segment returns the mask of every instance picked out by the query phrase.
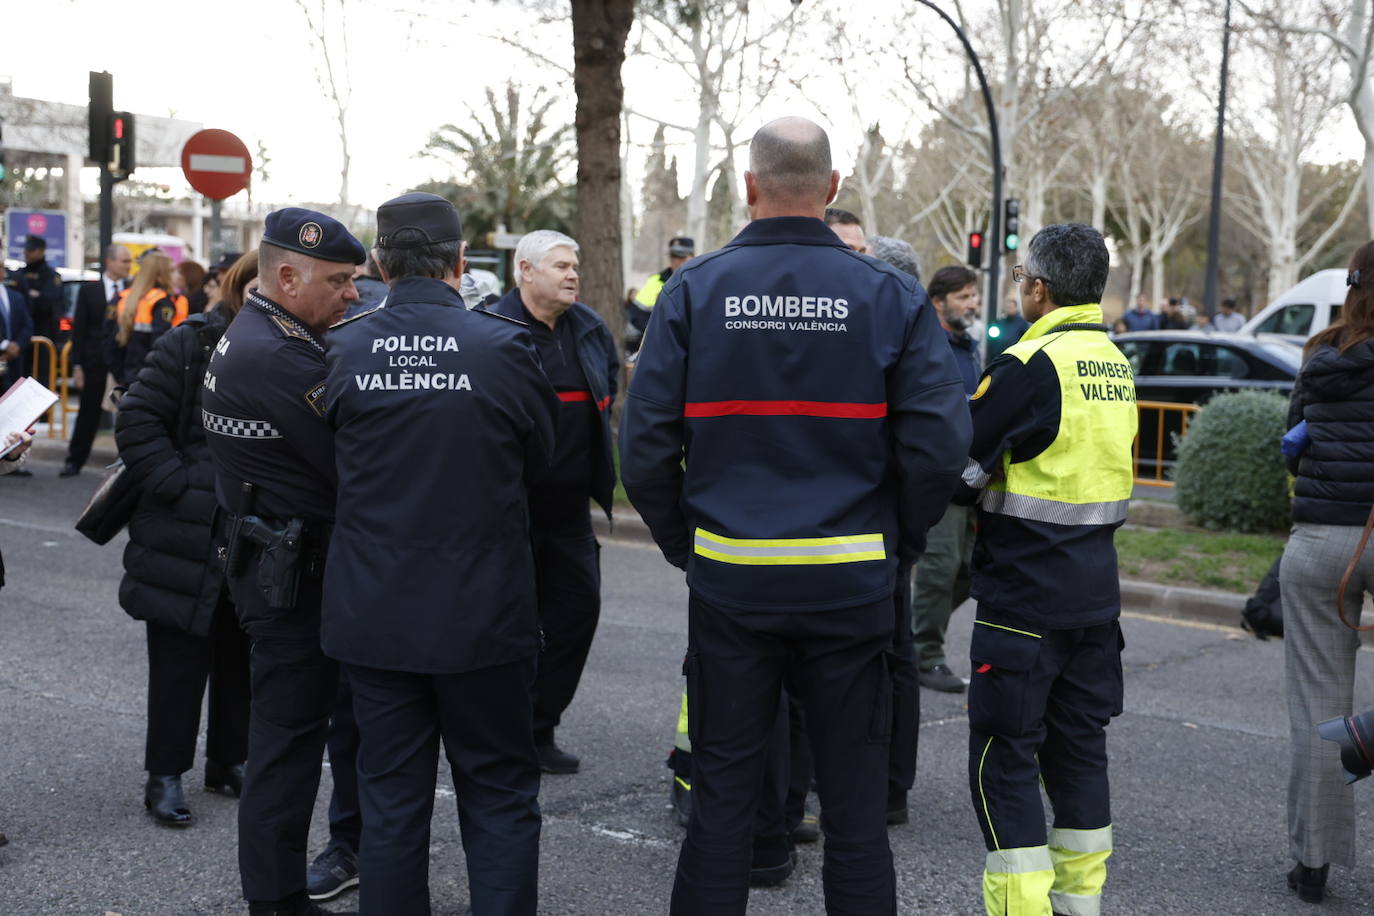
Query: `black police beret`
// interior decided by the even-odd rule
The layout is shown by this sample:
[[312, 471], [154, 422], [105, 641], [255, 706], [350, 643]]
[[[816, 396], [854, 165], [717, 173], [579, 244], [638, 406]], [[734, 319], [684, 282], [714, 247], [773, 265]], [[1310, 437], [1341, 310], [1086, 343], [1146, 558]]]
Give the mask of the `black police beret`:
[[412, 192], [383, 203], [377, 210], [377, 248], [411, 248], [460, 240], [462, 236], [461, 220], [456, 209], [448, 200], [436, 195], [422, 192]]
[[675, 237], [669, 240], [668, 248], [670, 255], [689, 255], [694, 254], [695, 248], [695, 244], [693, 239], [689, 237]]
[[45, 250], [47, 246], [47, 242], [44, 236], [30, 234], [27, 236], [23, 246], [25, 250]]
[[362, 264], [366, 259], [366, 252], [362, 244], [338, 221], [322, 213], [304, 208], [288, 207], [268, 213], [261, 241], [328, 262]]

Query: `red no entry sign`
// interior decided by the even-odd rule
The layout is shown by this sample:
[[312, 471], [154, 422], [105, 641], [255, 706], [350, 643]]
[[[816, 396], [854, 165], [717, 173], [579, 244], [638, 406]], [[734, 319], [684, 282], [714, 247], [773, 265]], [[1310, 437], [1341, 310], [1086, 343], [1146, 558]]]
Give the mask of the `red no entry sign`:
[[235, 194], [247, 187], [252, 169], [252, 161], [248, 149], [238, 137], [228, 131], [217, 129], [206, 129], [198, 132], [187, 141], [182, 151], [181, 164], [188, 181], [195, 190], [214, 200], [222, 200]]

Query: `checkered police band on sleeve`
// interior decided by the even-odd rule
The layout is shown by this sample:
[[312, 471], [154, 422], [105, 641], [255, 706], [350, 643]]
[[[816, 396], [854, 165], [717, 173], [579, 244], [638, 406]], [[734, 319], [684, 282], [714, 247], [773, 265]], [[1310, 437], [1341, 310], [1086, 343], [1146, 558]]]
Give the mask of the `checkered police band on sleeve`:
[[436, 195], [422, 192], [412, 192], [383, 203], [377, 210], [377, 247], [395, 249], [413, 248], [462, 240], [462, 231], [459, 213], [449, 201]]
[[362, 244], [338, 221], [322, 213], [304, 208], [289, 207], [274, 211], [266, 216], [262, 242], [329, 262], [360, 264], [366, 260], [366, 252]]

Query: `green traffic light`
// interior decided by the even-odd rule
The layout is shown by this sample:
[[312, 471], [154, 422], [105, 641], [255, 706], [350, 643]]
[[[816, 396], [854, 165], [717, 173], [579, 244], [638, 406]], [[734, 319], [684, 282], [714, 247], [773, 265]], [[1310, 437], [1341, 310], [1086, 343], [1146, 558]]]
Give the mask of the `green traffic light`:
[[1016, 250], [1019, 246], [1019, 235], [1015, 233], [1011, 233], [1006, 236], [1005, 243], [1005, 248], [1009, 251]]
[[1001, 327], [995, 324], [988, 328], [987, 334], [990, 339], [995, 339], [1001, 336]]

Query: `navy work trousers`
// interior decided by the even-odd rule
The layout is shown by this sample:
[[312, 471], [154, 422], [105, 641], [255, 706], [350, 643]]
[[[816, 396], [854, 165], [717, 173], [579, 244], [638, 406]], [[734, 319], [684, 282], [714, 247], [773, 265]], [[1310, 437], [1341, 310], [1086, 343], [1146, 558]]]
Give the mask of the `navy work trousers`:
[[324, 655], [320, 647], [321, 582], [302, 576], [296, 606], [287, 610], [268, 609], [257, 587], [257, 559], [240, 575], [228, 580], [239, 617], [250, 640], [251, 700], [245, 786], [239, 805], [239, 860], [244, 896], [251, 902], [279, 901], [305, 894], [309, 826], [318, 790], [330, 715], [337, 695], [338, 664]]
[[541, 816], [538, 801], [540, 778], [531, 725], [530, 691], [536, 662], [532, 658], [457, 674], [433, 675], [346, 665], [360, 737], [357, 765], [364, 828], [360, 853], [360, 912], [366, 916], [429, 916], [430, 833], [440, 739], [449, 761], [456, 795], [473, 912], [485, 916], [532, 916], [536, 913]]
[[544, 639], [533, 690], [534, 713], [533, 724], [536, 744], [552, 744], [554, 732], [576, 692], [598, 625], [600, 609], [600, 548], [592, 530], [587, 500], [583, 498], [572, 510], [537, 514], [532, 523], [532, 538], [536, 568], [539, 617]]
[[693, 770], [692, 815], [680, 854], [671, 907], [673, 916], [727, 916], [745, 913], [748, 898], [752, 837], [772, 736], [777, 732], [779, 695], [787, 677], [804, 709], [814, 760], [825, 841], [823, 875], [827, 913], [878, 916], [895, 913], [895, 876], [884, 822], [892, 713], [892, 687], [888, 661], [894, 626], [891, 601], [830, 611], [774, 612], [727, 610], [713, 606], [694, 594], [689, 601], [689, 652], [684, 666], [688, 687]]
[[358, 729], [353, 710], [353, 697], [345, 671], [341, 668], [337, 696], [330, 724], [327, 746], [333, 784], [329, 809], [330, 844], [345, 847], [356, 855], [360, 846], [362, 824], [356, 765], [359, 741]]
[[971, 645], [972, 675], [968, 698], [970, 727], [969, 774], [972, 800], [988, 851], [1046, 846], [1047, 832], [1040, 790], [1041, 781], [1052, 805], [1055, 827], [1079, 830], [1106, 828], [1111, 822], [1105, 727], [1122, 710], [1123, 684], [1120, 651], [1124, 644], [1118, 620], [1080, 629], [1044, 630], [979, 606]]

